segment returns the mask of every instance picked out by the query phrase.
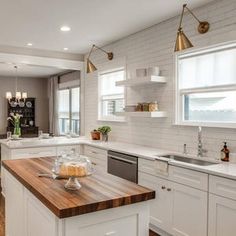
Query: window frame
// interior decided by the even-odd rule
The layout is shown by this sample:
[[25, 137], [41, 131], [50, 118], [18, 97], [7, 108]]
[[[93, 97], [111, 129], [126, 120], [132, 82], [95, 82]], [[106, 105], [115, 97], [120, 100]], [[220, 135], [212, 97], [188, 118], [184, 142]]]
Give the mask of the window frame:
[[207, 54], [208, 53], [221, 51], [223, 50], [236, 48], [236, 41], [224, 43], [202, 48], [192, 49], [185, 50], [184, 52], [180, 52], [176, 53], [174, 58], [175, 68], [175, 72], [174, 76], [175, 80], [174, 87], [175, 94], [174, 99], [175, 97], [174, 105], [175, 103], [174, 110], [175, 115], [174, 120], [174, 125], [187, 126], [201, 126], [206, 127], [229, 128], [236, 128], [236, 123], [229, 122], [203, 121], [188, 121], [184, 120], [184, 95], [192, 94], [197, 93], [218, 92], [229, 91], [236, 91], [236, 83], [232, 84], [221, 85], [217, 85], [205, 87], [198, 87], [187, 89], [179, 89], [179, 80], [180, 82], [179, 73], [179, 69], [178, 67], [179, 63], [179, 59], [186, 57], [191, 57], [197, 55]]
[[[79, 104], [80, 109], [79, 114], [79, 133], [77, 134], [76, 132], [76, 135], [81, 135], [81, 86], [76, 85], [74, 86], [66, 87], [62, 87], [58, 89], [58, 93], [59, 91], [68, 90], [69, 90], [69, 128], [71, 131], [72, 127], [72, 89], [78, 88], [79, 90], [79, 94], [80, 102], [79, 100], [80, 106]], [[68, 134], [66, 133], [61, 133], [59, 132], [59, 135], [61, 136], [65, 136]], [[59, 111], [58, 114], [58, 126], [59, 124], [59, 119], [60, 121], [59, 115]], [[59, 131], [60, 131], [60, 125], [59, 127]], [[58, 94], [58, 98], [59, 100], [59, 96]]]
[[[117, 66], [113, 65], [115, 66], [103, 68], [105, 69], [103, 70], [99, 70], [98, 75], [98, 116], [97, 120], [100, 121], [119, 122], [126, 122], [126, 118], [123, 116], [116, 116], [118, 115], [110, 116], [103, 116], [102, 113], [102, 101], [105, 101], [101, 98], [104, 96], [108, 96], [106, 95], [101, 95], [101, 76], [107, 73], [117, 72], [120, 71], [124, 71], [124, 81], [126, 78], [126, 70], [125, 66]], [[126, 90], [124, 87], [124, 94], [123, 92], [124, 98], [124, 106], [126, 103]], [[117, 96], [121, 94], [114, 94], [112, 95]], [[104, 100], [108, 100], [110, 99], [106, 99]]]

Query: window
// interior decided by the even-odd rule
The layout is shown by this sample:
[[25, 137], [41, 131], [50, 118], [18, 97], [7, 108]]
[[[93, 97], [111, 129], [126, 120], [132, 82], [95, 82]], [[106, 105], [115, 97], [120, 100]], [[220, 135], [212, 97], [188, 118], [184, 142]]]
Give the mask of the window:
[[176, 120], [176, 124], [202, 125], [204, 126], [227, 127], [236, 127], [236, 44], [231, 44], [198, 51], [185, 53], [181, 55], [177, 55], [177, 73]]
[[66, 134], [70, 132], [77, 134], [81, 133], [80, 132], [80, 89], [81, 88], [77, 87], [75, 88], [71, 88], [59, 90], [58, 96], [58, 100], [59, 122], [59, 128], [60, 134]]
[[124, 89], [125, 88], [116, 86], [116, 82], [119, 81], [124, 80], [124, 73], [125, 75], [124, 69], [116, 69], [118, 70], [114, 70], [102, 73], [99, 74], [99, 119], [104, 120], [118, 121], [122, 119], [124, 119], [123, 118], [116, 116], [116, 112], [120, 112], [123, 111], [124, 105]]

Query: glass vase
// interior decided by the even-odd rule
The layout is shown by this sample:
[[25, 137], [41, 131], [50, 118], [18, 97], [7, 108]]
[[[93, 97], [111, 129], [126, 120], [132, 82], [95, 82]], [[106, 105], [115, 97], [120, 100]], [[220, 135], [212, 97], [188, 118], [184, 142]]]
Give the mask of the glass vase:
[[108, 134], [102, 134], [102, 141], [104, 142], [108, 142]]
[[20, 124], [16, 124], [14, 128], [14, 135], [18, 135], [20, 138], [21, 134], [21, 129], [19, 125]]

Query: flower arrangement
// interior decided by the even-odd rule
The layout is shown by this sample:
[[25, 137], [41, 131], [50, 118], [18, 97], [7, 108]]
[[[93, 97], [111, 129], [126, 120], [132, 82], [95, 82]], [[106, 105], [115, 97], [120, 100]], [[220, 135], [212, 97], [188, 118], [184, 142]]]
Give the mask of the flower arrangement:
[[12, 113], [10, 113], [10, 117], [7, 118], [7, 120], [11, 122], [14, 127], [14, 135], [16, 135], [20, 136], [21, 134], [20, 122], [20, 118], [23, 117], [23, 116], [17, 113], [16, 114]]

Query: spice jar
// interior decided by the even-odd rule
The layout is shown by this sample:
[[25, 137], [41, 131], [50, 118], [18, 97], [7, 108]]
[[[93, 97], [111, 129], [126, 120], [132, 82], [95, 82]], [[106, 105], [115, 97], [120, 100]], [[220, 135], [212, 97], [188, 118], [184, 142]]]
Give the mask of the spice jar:
[[138, 112], [143, 111], [143, 104], [142, 103], [138, 103], [136, 107], [136, 111]]
[[149, 103], [143, 103], [143, 111], [148, 112], [149, 110]]
[[152, 112], [160, 110], [159, 109], [157, 101], [155, 101], [150, 103], [149, 104], [149, 111]]

